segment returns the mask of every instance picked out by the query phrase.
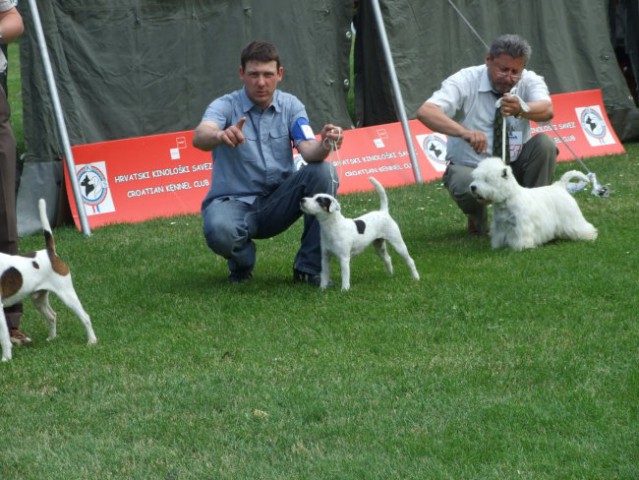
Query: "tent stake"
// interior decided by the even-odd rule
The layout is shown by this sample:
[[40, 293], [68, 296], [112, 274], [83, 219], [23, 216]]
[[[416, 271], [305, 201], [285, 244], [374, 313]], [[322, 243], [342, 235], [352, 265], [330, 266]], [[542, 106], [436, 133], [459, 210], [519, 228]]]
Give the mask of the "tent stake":
[[381, 11], [378, 0], [372, 0], [372, 4], [375, 17], [378, 28], [386, 62], [388, 67], [391, 81], [394, 93], [394, 101], [396, 110], [399, 114], [403, 130], [408, 151], [413, 169], [416, 182], [420, 184], [423, 182], [412, 139], [412, 136], [404, 107], [404, 103], [395, 68], [391, 52]]
[[52, 100], [59, 132], [65, 156], [65, 158], [79, 217], [83, 233], [90, 237], [91, 232], [78, 183], [73, 155], [71, 149], [66, 126], [50, 61], [47, 47], [37, 5], [35, 0], [28, 0], [32, 13], [39, 47]]

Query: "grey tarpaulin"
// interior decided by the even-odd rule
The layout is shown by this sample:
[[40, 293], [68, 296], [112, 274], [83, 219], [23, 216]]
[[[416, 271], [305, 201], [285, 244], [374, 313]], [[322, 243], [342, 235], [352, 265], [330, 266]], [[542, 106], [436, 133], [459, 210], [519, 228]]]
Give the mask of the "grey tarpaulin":
[[[398, 121], [379, 37], [368, 1], [330, 0], [186, 0], [178, 2], [159, 0], [52, 0], [37, 2], [72, 145], [190, 129], [196, 127], [207, 104], [216, 96], [239, 87], [238, 70], [240, 49], [254, 37], [273, 41], [281, 50], [285, 74], [281, 87], [297, 95], [306, 104], [314, 129], [329, 121], [348, 127], [353, 123], [363, 126]], [[615, 56], [608, 11], [620, 4], [636, 19], [639, 0], [537, 0], [454, 0], [487, 43], [500, 33], [518, 32], [529, 39], [534, 51], [529, 67], [545, 77], [553, 94], [602, 88], [605, 107], [618, 135], [625, 141], [639, 140], [639, 111]], [[485, 49], [446, 0], [379, 0], [407, 115], [413, 119], [416, 110], [445, 77], [462, 67], [484, 62]], [[19, 217], [22, 225], [30, 218], [37, 222], [36, 197], [46, 190], [60, 192], [60, 159], [62, 155], [49, 94], [32, 30], [28, 2], [20, 2], [19, 8], [27, 24], [21, 47], [26, 154], [18, 198]], [[356, 119], [350, 120], [347, 104], [351, 23], [354, 3], [359, 5], [354, 20], [357, 32], [355, 53]], [[636, 41], [636, 25], [622, 33], [622, 40]], [[627, 46], [636, 73], [637, 44]], [[49, 203], [59, 203], [54, 196]]]
[[[615, 7], [624, 7], [625, 28], [621, 33], [621, 40], [630, 53], [635, 72], [639, 71], [639, 64], [636, 25], [628, 23], [628, 19], [637, 19], [639, 0], [562, 0], [453, 0], [455, 4], [486, 42], [503, 33], [519, 33], [531, 42], [533, 53], [529, 68], [544, 76], [553, 94], [602, 88], [605, 107], [617, 134], [624, 141], [639, 141], [639, 110], [616, 58], [609, 23], [609, 11], [614, 12]], [[446, 0], [381, 0], [380, 4], [407, 112], [413, 116], [419, 106], [438, 87], [444, 78], [463, 67], [483, 63], [486, 49]], [[358, 125], [373, 125], [396, 120], [387, 73], [383, 66], [383, 58], [369, 2], [362, 1], [355, 23], [357, 30], [355, 59], [358, 69], [355, 86], [358, 97]]]
[[[342, 0], [293, 1], [289, 0], [229, 0], [225, 1], [191, 0], [172, 2], [161, 0], [53, 0], [37, 2], [72, 145], [191, 129], [197, 125], [208, 103], [218, 96], [241, 86], [238, 76], [240, 50], [252, 39], [261, 38], [274, 42], [280, 50], [285, 73], [281, 88], [296, 94], [307, 106], [312, 126], [317, 130], [328, 121], [348, 127], [352, 126], [347, 107], [352, 5]], [[26, 23], [26, 32], [21, 41], [26, 157], [18, 195], [20, 224], [25, 225], [29, 217], [37, 219], [36, 199], [41, 193], [37, 187], [43, 174], [54, 183], [53, 169], [62, 156], [51, 103], [31, 24], [33, 18], [26, 2], [20, 2], [19, 7]], [[51, 175], [46, 168], [30, 168], [32, 162], [50, 163]]]

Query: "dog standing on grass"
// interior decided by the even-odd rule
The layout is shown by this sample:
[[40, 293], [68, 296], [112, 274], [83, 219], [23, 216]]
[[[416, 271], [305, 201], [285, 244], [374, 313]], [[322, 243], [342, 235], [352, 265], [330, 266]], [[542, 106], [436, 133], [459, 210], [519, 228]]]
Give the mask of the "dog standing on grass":
[[0, 342], [2, 349], [2, 361], [12, 360], [12, 347], [8, 330], [2, 307], [14, 305], [30, 295], [36, 307], [45, 317], [49, 323], [49, 335], [47, 340], [53, 340], [56, 336], [56, 314], [49, 304], [48, 295], [50, 291], [55, 293], [80, 319], [86, 328], [89, 344], [95, 344], [97, 339], [94, 333], [89, 315], [84, 310], [72, 284], [69, 268], [56, 254], [53, 234], [47, 218], [45, 200], [39, 199], [39, 211], [45, 239], [46, 248], [29, 255], [14, 255], [0, 254]]
[[342, 283], [342, 290], [348, 290], [350, 286], [350, 261], [351, 257], [360, 253], [369, 245], [373, 244], [377, 253], [382, 259], [389, 274], [393, 273], [392, 261], [386, 247], [386, 240], [390, 243], [398, 253], [407, 263], [415, 280], [419, 280], [419, 274], [403, 240], [399, 227], [389, 214], [387, 196], [383, 187], [374, 177], [369, 178], [380, 196], [381, 210], [367, 213], [355, 219], [347, 219], [340, 213], [341, 208], [337, 200], [332, 196], [325, 194], [317, 194], [312, 197], [302, 198], [300, 206], [302, 211], [317, 218], [320, 224], [322, 260], [320, 282], [320, 288], [325, 288], [329, 285], [331, 255], [337, 257], [340, 263]]
[[481, 161], [472, 173], [473, 180], [469, 187], [472, 195], [480, 201], [493, 204], [493, 218], [491, 228], [491, 248], [509, 247], [515, 250], [537, 247], [554, 239], [593, 240], [597, 239], [597, 229], [585, 219], [576, 201], [566, 188], [572, 177], [589, 183], [588, 177], [581, 172], [573, 170], [566, 172], [559, 180], [548, 186], [533, 188], [527, 188], [520, 186], [514, 177], [511, 167], [504, 164], [500, 158], [491, 157]]

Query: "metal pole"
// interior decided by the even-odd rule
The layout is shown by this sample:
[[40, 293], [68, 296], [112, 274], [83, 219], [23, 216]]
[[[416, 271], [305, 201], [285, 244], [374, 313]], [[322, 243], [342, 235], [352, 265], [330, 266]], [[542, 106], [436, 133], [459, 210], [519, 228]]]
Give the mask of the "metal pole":
[[38, 10], [37, 5], [35, 0], [29, 0], [29, 5], [32, 13], [39, 47], [51, 96], [56, 118], [58, 128], [64, 152], [75, 201], [83, 233], [88, 236], [91, 235], [91, 232], [78, 183], [73, 155], [71, 149], [65, 122], [51, 65], [47, 47]]
[[420, 169], [413, 144], [412, 137], [404, 107], [403, 99], [397, 77], [382, 15], [378, 0], [371, 0], [376, 21], [380, 34], [380, 38], [389, 72], [394, 94], [395, 106], [400, 118], [416, 182], [422, 184], [422, 178]]

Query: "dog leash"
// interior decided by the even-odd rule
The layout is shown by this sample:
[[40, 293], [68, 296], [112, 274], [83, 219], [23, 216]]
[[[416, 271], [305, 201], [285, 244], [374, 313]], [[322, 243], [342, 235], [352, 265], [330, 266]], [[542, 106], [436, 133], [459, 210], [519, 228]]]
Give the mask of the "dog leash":
[[[507, 117], [503, 115], [502, 116], [502, 160], [505, 165], [506, 163], [506, 155]], [[527, 104], [521, 97], [516, 94], [516, 86], [509, 92], [511, 96], [515, 97], [518, 101], [523, 112], [529, 112], [530, 108]], [[495, 104], [495, 109], [501, 108], [502, 101], [503, 97], [500, 97]]]
[[337, 132], [338, 137], [337, 140], [329, 140], [328, 138], [324, 138], [323, 143], [324, 148], [329, 149], [329, 160], [333, 165], [337, 164], [339, 171], [339, 173], [336, 168], [330, 168], [331, 178], [331, 192], [332, 196], [336, 196], [342, 169], [342, 162], [339, 153], [338, 144], [342, 138], [343, 134], [343, 130], [338, 127], [332, 129], [331, 133]]
[[[548, 123], [559, 140], [563, 143], [573, 156], [582, 166], [585, 170], [588, 178], [593, 186], [591, 193], [592, 195], [607, 198], [610, 194], [609, 184], [602, 185], [597, 181], [596, 174], [588, 169], [586, 165], [559, 133], [556, 128], [552, 123]], [[583, 190], [588, 183], [581, 181], [573, 187], [569, 187], [569, 191], [572, 193]]]

